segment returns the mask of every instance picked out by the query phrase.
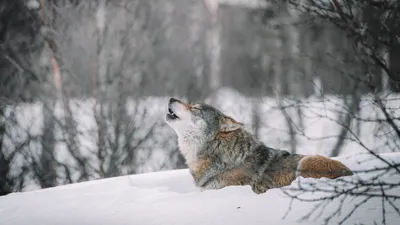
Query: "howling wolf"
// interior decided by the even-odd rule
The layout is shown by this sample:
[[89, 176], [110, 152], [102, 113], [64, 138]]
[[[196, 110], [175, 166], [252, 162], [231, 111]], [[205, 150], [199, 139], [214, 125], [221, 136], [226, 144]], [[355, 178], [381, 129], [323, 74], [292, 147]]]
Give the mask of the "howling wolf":
[[332, 179], [340, 177], [353, 175], [352, 171], [340, 162], [323, 156], [292, 154], [287, 151], [275, 149], [268, 147], [254, 136], [243, 128], [243, 124], [228, 116], [212, 106], [205, 104], [188, 104], [171, 97], [168, 104], [168, 112], [165, 119], [167, 124], [174, 129], [178, 137], [179, 150], [183, 155], [197, 186], [204, 189], [220, 189], [227, 186], [238, 185], [250, 185], [253, 191], [258, 194], [264, 193], [271, 188], [277, 188], [290, 185], [298, 176], [316, 178], [326, 177]]

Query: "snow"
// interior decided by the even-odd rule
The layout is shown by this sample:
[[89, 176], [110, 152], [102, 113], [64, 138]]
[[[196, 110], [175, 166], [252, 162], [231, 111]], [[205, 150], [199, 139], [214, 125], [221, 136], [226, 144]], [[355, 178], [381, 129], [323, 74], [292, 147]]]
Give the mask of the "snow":
[[[0, 224], [27, 225], [48, 225], [53, 224], [64, 225], [107, 225], [111, 224], [116, 225], [130, 224], [151, 225], [159, 224], [168, 225], [185, 225], [189, 224], [198, 225], [206, 224], [211, 225], [227, 224], [232, 225], [262, 225], [323, 224], [324, 220], [339, 207], [340, 198], [328, 201], [324, 211], [316, 213], [304, 222], [299, 220], [311, 211], [318, 202], [308, 202], [294, 201], [288, 214], [284, 217], [289, 208], [291, 199], [279, 189], [272, 189], [261, 195], [257, 195], [252, 192], [249, 186], [233, 186], [218, 190], [201, 191], [194, 186], [188, 170], [184, 169], [126, 176], [79, 183], [34, 191], [19, 193], [13, 193], [6, 196], [0, 197]], [[355, 212], [344, 224], [371, 224], [375, 221], [380, 225], [382, 218], [381, 198], [376, 198], [369, 201]], [[324, 179], [297, 178], [287, 189], [295, 188], [299, 185], [314, 184], [323, 188], [333, 185], [340, 185], [342, 189], [346, 190], [346, 185], [341, 185], [341, 181], [346, 180], [370, 179], [372, 173], [358, 173], [353, 176], [334, 180]], [[348, 155], [337, 158], [354, 171], [385, 166], [381, 161], [370, 155]], [[343, 219], [358, 202], [362, 201], [363, 197], [345, 199], [341, 212], [330, 221], [334, 224]], [[386, 224], [397, 224], [399, 217], [387, 203], [386, 208]], [[384, 173], [377, 182], [382, 181], [396, 182], [400, 180], [399, 174]], [[379, 155], [390, 162], [400, 162], [400, 153], [387, 153]], [[330, 195], [330, 193], [317, 192], [313, 193], [304, 193], [307, 198], [312, 199]], [[400, 195], [400, 188], [395, 188], [387, 192], [394, 195]], [[400, 206], [400, 202], [394, 202], [395, 205]]]
[[36, 0], [28, 0], [26, 4], [26, 5], [29, 9], [33, 9], [36, 10], [40, 8], [40, 3]]
[[218, 0], [219, 5], [220, 4], [231, 5], [236, 5], [245, 7], [250, 8], [256, 8], [254, 9], [264, 8], [268, 6], [268, 2], [267, 1], [259, 0]]

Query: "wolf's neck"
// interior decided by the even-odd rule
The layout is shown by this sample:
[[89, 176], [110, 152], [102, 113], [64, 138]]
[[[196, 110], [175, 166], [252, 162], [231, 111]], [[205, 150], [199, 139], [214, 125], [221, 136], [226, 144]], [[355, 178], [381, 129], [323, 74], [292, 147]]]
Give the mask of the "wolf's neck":
[[179, 149], [188, 164], [195, 162], [198, 160], [198, 153], [201, 149], [203, 147], [204, 141], [203, 139], [198, 137], [198, 136], [191, 134], [192, 135], [185, 134], [187, 135], [178, 135], [178, 141]]

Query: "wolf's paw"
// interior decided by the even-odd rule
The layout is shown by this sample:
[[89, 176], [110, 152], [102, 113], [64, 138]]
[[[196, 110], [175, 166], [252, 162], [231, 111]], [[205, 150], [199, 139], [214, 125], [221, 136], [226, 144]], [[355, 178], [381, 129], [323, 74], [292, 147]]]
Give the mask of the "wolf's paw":
[[251, 187], [253, 192], [257, 194], [262, 194], [266, 192], [269, 188], [265, 185], [261, 184], [252, 184]]

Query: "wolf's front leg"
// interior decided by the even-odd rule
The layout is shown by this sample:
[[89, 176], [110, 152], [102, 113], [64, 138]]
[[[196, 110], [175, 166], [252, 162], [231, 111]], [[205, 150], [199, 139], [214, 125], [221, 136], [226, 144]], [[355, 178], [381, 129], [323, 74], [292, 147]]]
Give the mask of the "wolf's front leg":
[[208, 189], [221, 189], [228, 186], [235, 186], [250, 185], [251, 183], [251, 178], [247, 176], [246, 172], [245, 174], [245, 169], [241, 167], [236, 167], [238, 168], [230, 169], [226, 169], [227, 171], [219, 173], [207, 182], [206, 181], [205, 188]]
[[220, 162], [214, 162], [210, 167], [205, 170], [198, 179], [194, 180], [196, 181], [196, 185], [200, 187], [204, 187], [208, 189], [210, 188], [214, 189], [217, 188], [218, 184], [220, 183], [218, 177], [219, 174], [223, 173], [229, 169], [224, 163]]
[[257, 178], [252, 180], [250, 186], [251, 184], [252, 191], [256, 193], [256, 194], [260, 194], [264, 193], [269, 190], [269, 189], [274, 188], [274, 183], [272, 177], [269, 176], [265, 174], [262, 178], [258, 177]]
[[[194, 179], [196, 186], [205, 188], [208, 183], [216, 183], [214, 182], [217, 176], [222, 173], [227, 169], [227, 166], [219, 160], [214, 158], [206, 157], [202, 157], [195, 163], [189, 164], [191, 174]], [[212, 187], [215, 185], [209, 185], [208, 186]]]

